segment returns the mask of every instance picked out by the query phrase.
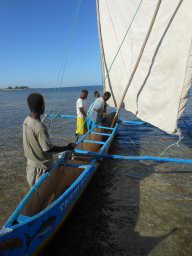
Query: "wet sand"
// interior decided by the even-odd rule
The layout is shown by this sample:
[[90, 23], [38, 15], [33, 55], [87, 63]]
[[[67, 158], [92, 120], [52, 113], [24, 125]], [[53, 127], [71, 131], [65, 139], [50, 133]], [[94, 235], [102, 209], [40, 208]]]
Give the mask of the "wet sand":
[[0, 171], [1, 169], [0, 178], [0, 196], [1, 194], [0, 201], [0, 226], [4, 225], [3, 224], [7, 219], [18, 204], [28, 191], [28, 186], [26, 181], [25, 172], [25, 160], [23, 154], [23, 153], [18, 150], [17, 151], [7, 152], [5, 152], [1, 155], [0, 160]]

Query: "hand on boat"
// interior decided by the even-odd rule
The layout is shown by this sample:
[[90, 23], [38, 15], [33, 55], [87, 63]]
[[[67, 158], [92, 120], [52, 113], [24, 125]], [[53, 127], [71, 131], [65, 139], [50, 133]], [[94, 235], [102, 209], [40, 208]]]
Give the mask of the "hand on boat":
[[67, 146], [68, 150], [73, 150], [75, 148], [76, 144], [74, 143], [69, 143]]

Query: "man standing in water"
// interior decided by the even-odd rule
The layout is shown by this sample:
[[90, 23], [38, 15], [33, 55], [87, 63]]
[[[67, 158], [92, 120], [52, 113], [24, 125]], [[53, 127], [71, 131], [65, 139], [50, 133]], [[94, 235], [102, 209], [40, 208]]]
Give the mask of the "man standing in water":
[[76, 136], [82, 135], [86, 133], [87, 132], [86, 121], [86, 108], [85, 99], [86, 99], [88, 95], [88, 91], [84, 89], [83, 91], [82, 89], [80, 96], [77, 101], [76, 104], [77, 117], [76, 130]]
[[100, 95], [99, 91], [94, 91], [94, 96], [96, 99], [100, 97]]
[[97, 124], [101, 124], [103, 120], [106, 116], [106, 101], [111, 97], [111, 93], [107, 91], [107, 92], [104, 93], [102, 97], [97, 98], [90, 107], [88, 111], [87, 118], [87, 128], [90, 129]]
[[53, 153], [57, 153], [65, 151], [74, 149], [75, 145], [74, 143], [71, 143], [66, 146], [53, 146], [50, 140], [48, 132], [46, 127], [41, 121], [40, 117], [44, 112], [45, 108], [44, 99], [42, 95], [37, 93], [33, 93], [28, 96], [27, 100], [30, 111], [30, 115], [24, 120], [23, 127], [23, 144], [25, 157], [27, 158], [27, 165], [26, 169], [27, 179], [29, 186], [31, 188], [40, 177], [42, 175], [51, 168], [54, 162], [53, 157]]

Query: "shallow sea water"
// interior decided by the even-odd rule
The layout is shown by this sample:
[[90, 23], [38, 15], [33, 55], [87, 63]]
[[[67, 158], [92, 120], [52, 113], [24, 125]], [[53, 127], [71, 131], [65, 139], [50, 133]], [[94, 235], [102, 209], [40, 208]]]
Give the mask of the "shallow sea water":
[[[141, 255], [164, 256], [169, 255], [173, 256], [192, 255], [192, 165], [136, 161], [132, 162], [116, 160], [104, 160], [101, 166], [93, 178], [85, 192], [65, 224], [41, 255], [93, 255], [109, 256], [113, 255], [132, 256]], [[82, 88], [67, 88], [58, 92], [51, 89], [26, 90], [11, 92], [0, 92], [0, 213], [0, 225], [2, 225], [28, 190], [25, 174], [25, 160], [22, 147], [22, 122], [28, 114], [28, 108], [26, 102], [26, 98], [30, 92], [38, 91], [44, 95], [46, 104], [46, 112], [58, 112], [71, 115], [75, 114], [75, 102]], [[120, 126], [110, 149], [110, 154], [129, 155], [148, 155], [169, 157], [192, 158], [192, 137], [185, 122], [190, 123], [191, 118], [192, 96], [179, 123], [183, 138], [177, 146], [178, 137], [168, 135], [149, 125]], [[59, 145], [74, 141], [75, 120], [65, 119], [50, 119], [45, 122], [51, 126], [50, 130], [51, 138], [55, 144]], [[121, 117], [127, 120], [136, 120], [133, 115], [122, 112]], [[95, 88], [89, 87], [90, 94], [86, 104], [89, 105], [93, 99], [92, 95]]]

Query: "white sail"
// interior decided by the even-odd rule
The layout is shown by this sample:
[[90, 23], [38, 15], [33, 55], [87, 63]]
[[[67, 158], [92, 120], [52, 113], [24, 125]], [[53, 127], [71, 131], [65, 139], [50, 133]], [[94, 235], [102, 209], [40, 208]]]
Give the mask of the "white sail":
[[[158, 12], [138, 66], [123, 101], [125, 109], [133, 113], [139, 118], [169, 133], [173, 133], [177, 131], [177, 123], [178, 119], [182, 113], [186, 104], [192, 79], [192, 49], [191, 45], [192, 39], [192, 0], [162, 0]], [[103, 68], [103, 77], [104, 89], [113, 92], [117, 105], [119, 104], [132, 72], [149, 29], [158, 1], [154, 0], [98, 0], [97, 5], [98, 27], [100, 39], [101, 52]], [[114, 101], [112, 97], [108, 103], [114, 107]]]

